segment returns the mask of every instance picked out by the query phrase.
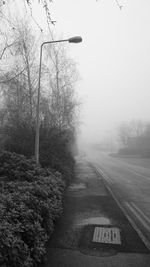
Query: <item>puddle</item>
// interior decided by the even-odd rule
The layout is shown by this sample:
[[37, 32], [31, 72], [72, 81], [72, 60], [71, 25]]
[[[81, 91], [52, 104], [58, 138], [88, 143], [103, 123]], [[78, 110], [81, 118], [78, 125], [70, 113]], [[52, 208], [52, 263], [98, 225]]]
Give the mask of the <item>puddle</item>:
[[109, 219], [105, 217], [91, 217], [93, 218], [89, 218], [81, 220], [78, 224], [78, 226], [85, 225], [110, 225], [111, 223]]
[[79, 184], [74, 184], [70, 185], [68, 189], [71, 190], [85, 189], [86, 189], [86, 185], [83, 183], [77, 183]]

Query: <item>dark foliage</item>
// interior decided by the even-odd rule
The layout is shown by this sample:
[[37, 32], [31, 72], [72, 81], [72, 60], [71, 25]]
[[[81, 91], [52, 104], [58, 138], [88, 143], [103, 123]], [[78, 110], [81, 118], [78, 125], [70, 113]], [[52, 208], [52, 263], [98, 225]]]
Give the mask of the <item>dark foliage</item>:
[[6, 151], [1, 151], [0, 154], [0, 177], [8, 181], [16, 181], [14, 180], [21, 181], [30, 181], [30, 182], [34, 181], [40, 176], [46, 177], [50, 175], [52, 175], [52, 171], [49, 167], [49, 169], [44, 169], [36, 166], [34, 159], [27, 159], [25, 156], [14, 153], [13, 153]]
[[8, 151], [14, 152], [20, 154], [22, 154], [28, 157], [30, 157], [34, 155], [34, 149], [35, 127], [34, 125], [29, 125], [29, 124], [24, 122], [16, 125], [15, 124], [11, 126], [7, 126], [6, 133], [6, 135], [4, 143], [4, 149]]
[[[42, 167], [48, 167], [60, 172], [67, 183], [69, 183], [72, 178], [74, 174], [74, 161], [71, 148], [72, 148], [73, 139], [73, 135], [70, 131], [64, 130], [66, 131], [61, 131], [56, 128], [49, 128], [51, 129], [41, 127], [40, 132], [40, 162]], [[34, 140], [35, 134], [34, 130], [30, 127], [25, 124], [16, 128], [9, 129], [8, 136], [5, 140], [4, 145], [4, 149], [8, 151], [17, 153], [22, 154], [30, 158], [34, 156]], [[22, 165], [22, 168], [19, 162], [19, 169], [16, 168], [13, 160], [14, 166], [9, 165], [8, 169], [15, 169], [14, 180], [18, 170], [18, 175], [24, 175], [24, 169]], [[6, 162], [3, 168], [7, 169]], [[35, 171], [35, 164], [32, 163]], [[28, 169], [28, 175], [30, 176], [30, 172]], [[29, 165], [31, 162], [29, 159]], [[0, 165], [1, 167], [1, 162]]]
[[45, 167], [51, 166], [52, 168], [61, 172], [66, 182], [69, 183], [72, 178], [74, 174], [74, 161], [73, 156], [71, 150], [71, 146], [72, 142], [71, 137], [71, 133], [66, 131], [62, 132], [61, 132], [56, 129], [52, 129], [49, 131], [41, 131], [40, 148], [40, 161], [42, 166]]
[[[40, 262], [45, 252], [46, 243], [53, 230], [54, 222], [60, 215], [62, 211], [62, 196], [65, 186], [60, 173], [53, 173], [48, 169], [36, 168], [33, 161], [27, 159], [23, 156], [8, 152], [0, 152], [0, 192], [1, 196], [0, 201], [0, 222], [1, 220], [0, 229], [0, 265], [15, 267], [27, 267], [34, 266], [39, 262]], [[15, 174], [15, 167], [16, 166], [17, 171]], [[6, 165], [7, 163], [8, 171], [6, 169]], [[18, 175], [20, 171], [21, 175]]]

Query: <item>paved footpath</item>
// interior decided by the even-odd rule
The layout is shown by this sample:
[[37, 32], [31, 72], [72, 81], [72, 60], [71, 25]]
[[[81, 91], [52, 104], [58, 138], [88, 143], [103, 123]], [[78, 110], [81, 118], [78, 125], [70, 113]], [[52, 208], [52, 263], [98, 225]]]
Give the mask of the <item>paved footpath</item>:
[[150, 267], [150, 254], [149, 252], [142, 242], [139, 237], [114, 201], [105, 187], [103, 183], [103, 179], [99, 176], [85, 158], [78, 158], [76, 161], [76, 176], [74, 180], [67, 190], [64, 199], [64, 213], [57, 223], [55, 230], [48, 244], [47, 251], [47, 261], [40, 267], [94, 267], [111, 267], [126, 267], [130, 266], [137, 267]]

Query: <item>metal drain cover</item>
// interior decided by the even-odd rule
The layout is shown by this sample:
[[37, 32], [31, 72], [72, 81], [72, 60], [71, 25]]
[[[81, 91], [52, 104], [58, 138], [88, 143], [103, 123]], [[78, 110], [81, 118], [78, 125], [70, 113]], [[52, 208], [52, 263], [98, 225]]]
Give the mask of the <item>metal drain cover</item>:
[[111, 228], [103, 227], [95, 227], [94, 231], [93, 240], [91, 241], [95, 242], [111, 244], [118, 244], [122, 245], [121, 244], [120, 230], [119, 229], [115, 227]]

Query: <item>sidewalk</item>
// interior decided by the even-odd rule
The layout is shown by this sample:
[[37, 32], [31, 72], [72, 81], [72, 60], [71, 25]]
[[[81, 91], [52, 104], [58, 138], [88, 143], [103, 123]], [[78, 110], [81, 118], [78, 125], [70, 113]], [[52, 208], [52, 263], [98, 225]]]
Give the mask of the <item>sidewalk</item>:
[[[90, 164], [83, 158], [78, 158], [76, 164], [76, 178], [67, 190], [64, 200], [64, 213], [56, 225], [55, 230], [48, 245], [47, 252], [47, 260], [41, 267], [92, 267], [107, 266], [116, 267], [132, 266], [139, 267], [150, 267], [150, 254], [130, 224], [120, 210], [105, 187], [103, 183], [102, 177], [99, 177]], [[96, 229], [98, 230], [96, 235]]]

